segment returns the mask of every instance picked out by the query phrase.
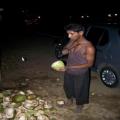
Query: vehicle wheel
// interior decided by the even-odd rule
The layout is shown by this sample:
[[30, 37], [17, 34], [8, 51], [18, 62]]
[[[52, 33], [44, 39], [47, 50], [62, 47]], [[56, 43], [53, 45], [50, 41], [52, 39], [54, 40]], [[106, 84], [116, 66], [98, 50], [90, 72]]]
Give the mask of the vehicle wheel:
[[117, 69], [116, 71], [113, 67], [109, 66], [103, 66], [105, 67], [101, 67], [101, 69], [99, 71], [100, 78], [103, 83], [108, 87], [116, 87], [118, 85], [120, 76], [118, 72], [117, 73]]

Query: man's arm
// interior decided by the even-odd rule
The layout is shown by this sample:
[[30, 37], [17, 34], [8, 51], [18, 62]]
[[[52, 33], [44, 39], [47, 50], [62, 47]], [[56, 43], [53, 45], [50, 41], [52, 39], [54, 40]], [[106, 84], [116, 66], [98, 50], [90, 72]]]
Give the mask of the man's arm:
[[87, 48], [87, 55], [86, 56], [88, 64], [88, 67], [90, 67], [94, 64], [95, 54], [95, 49], [91, 44], [91, 46]]
[[69, 54], [69, 49], [68, 48], [64, 48], [62, 51], [62, 55], [66, 55]]
[[69, 43], [63, 48], [62, 53], [64, 55], [65, 55], [69, 54], [69, 50], [72, 44], [73, 43], [69, 41]]

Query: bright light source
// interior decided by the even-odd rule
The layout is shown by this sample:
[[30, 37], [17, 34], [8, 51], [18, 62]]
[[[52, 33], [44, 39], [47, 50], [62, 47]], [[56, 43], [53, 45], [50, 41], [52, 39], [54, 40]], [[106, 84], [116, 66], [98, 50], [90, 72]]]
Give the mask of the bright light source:
[[38, 16], [38, 19], [40, 19], [40, 16]]
[[112, 15], [110, 14], [108, 14], [108, 17], [112, 17]]
[[117, 12], [116, 14], [113, 15], [118, 16]]
[[23, 57], [21, 58], [23, 62], [25, 62], [25, 58]]
[[81, 18], [84, 18], [84, 16], [81, 16]]

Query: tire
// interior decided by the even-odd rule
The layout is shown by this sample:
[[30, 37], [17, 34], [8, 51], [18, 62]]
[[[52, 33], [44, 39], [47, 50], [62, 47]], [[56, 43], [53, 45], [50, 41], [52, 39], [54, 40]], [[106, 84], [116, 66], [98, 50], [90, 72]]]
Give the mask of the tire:
[[111, 66], [105, 66], [107, 65], [103, 66], [99, 69], [100, 80], [101, 78], [102, 83], [108, 87], [114, 88], [112, 87], [117, 87], [119, 83], [120, 75], [117, 71], [116, 69]]

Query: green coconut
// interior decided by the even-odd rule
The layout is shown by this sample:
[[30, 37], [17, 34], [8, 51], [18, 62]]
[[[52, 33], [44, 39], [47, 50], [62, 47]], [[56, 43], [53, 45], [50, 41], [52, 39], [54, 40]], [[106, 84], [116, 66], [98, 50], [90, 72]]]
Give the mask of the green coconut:
[[3, 98], [0, 98], [0, 103], [3, 103]]
[[13, 102], [18, 103], [24, 102], [26, 100], [26, 96], [24, 95], [18, 94], [20, 95], [15, 95], [13, 98]]
[[63, 61], [59, 60], [57, 61], [56, 61], [51, 64], [51, 68], [55, 70], [59, 70], [58, 71], [61, 69], [64, 69], [65, 66]]
[[3, 96], [10, 96], [12, 94], [11, 90], [6, 90], [2, 92]]
[[4, 112], [4, 108], [2, 104], [0, 104], [0, 113]]
[[3, 98], [4, 95], [2, 94], [4, 93], [0, 93], [0, 98]]

